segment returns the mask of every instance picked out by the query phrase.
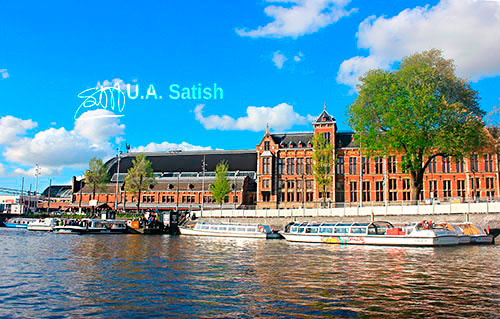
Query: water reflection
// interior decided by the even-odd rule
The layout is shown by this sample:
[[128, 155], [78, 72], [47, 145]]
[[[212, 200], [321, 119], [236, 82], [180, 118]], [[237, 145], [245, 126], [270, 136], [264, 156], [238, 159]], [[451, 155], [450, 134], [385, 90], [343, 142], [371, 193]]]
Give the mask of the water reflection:
[[301, 244], [275, 240], [238, 239], [126, 235], [96, 235], [84, 236], [29, 232], [22, 230], [0, 229], [0, 239], [4, 246], [0, 253], [2, 279], [0, 286], [1, 317], [77, 316], [116, 317], [120, 316], [234, 318], [277, 317], [315, 318], [322, 317], [415, 317], [496, 317], [500, 305], [499, 282], [500, 269], [494, 264], [500, 257], [500, 246], [478, 246], [451, 248], [411, 248]]

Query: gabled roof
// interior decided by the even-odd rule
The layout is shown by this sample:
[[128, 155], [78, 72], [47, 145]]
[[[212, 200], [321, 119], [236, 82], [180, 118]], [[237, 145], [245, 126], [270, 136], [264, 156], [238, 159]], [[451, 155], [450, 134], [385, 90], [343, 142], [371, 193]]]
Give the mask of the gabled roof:
[[323, 111], [317, 118], [313, 124], [318, 123], [334, 123], [335, 121], [335, 120], [331, 115], [330, 116], [326, 110], [326, 106], [325, 109]]
[[271, 136], [277, 145], [278, 144], [283, 144], [288, 146], [291, 142], [292, 143], [296, 146], [298, 146], [300, 142], [304, 144], [305, 147], [308, 147], [308, 145], [311, 141], [313, 137], [314, 133], [312, 132], [291, 132], [289, 133], [272, 133]]
[[336, 141], [335, 142], [335, 148], [358, 148], [358, 145], [354, 143], [354, 141], [353, 137], [354, 133], [352, 132], [337, 132], [335, 136]]

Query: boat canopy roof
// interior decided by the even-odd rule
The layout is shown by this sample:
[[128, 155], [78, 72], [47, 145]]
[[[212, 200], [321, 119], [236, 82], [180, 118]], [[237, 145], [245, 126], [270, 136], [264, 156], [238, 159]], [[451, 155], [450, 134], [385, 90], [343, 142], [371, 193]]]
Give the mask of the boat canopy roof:
[[342, 222], [335, 223], [329, 222], [322, 223], [316, 222], [296, 222], [290, 225], [292, 226], [309, 227], [369, 227], [367, 226], [373, 225], [377, 227], [394, 227], [391, 223], [383, 221], [374, 221], [376, 222], [363, 223], [353, 222], [355, 223], [349, 222], [350, 223]]

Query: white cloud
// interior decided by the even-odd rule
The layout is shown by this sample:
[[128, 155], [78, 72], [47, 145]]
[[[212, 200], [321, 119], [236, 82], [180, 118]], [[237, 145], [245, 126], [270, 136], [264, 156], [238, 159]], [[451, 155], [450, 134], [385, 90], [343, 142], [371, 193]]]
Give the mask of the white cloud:
[[26, 131], [34, 128], [38, 125], [30, 119], [28, 120], [24, 120], [8, 115], [0, 118], [0, 144], [7, 144], [15, 142], [18, 138], [19, 135], [25, 135]]
[[266, 25], [258, 27], [256, 30], [238, 29], [235, 30], [240, 36], [259, 37], [271, 37], [275, 38], [288, 37], [296, 38], [303, 35], [313, 33], [324, 27], [336, 22], [341, 18], [350, 14], [356, 9], [348, 10], [344, 9], [350, 2], [350, 0], [267, 0], [267, 2], [273, 3], [279, 5], [269, 5], [264, 10], [265, 14], [275, 20]]
[[186, 142], [183, 142], [179, 144], [166, 142], [159, 143], [155, 143], [151, 142], [145, 146], [141, 146], [137, 147], [131, 149], [132, 152], [158, 152], [178, 150], [187, 151], [209, 150], [213, 150], [210, 146], [206, 147], [194, 145], [190, 144]]
[[[63, 127], [59, 128], [50, 128], [39, 132], [32, 137], [26, 137], [19, 139], [14, 143], [8, 143], [3, 153], [6, 160], [13, 163], [26, 166], [33, 166], [36, 164], [40, 164], [42, 168], [50, 170], [46, 173], [52, 176], [59, 172], [65, 167], [84, 167], [93, 156], [106, 159], [114, 155], [114, 151], [110, 140], [114, 140], [124, 133], [125, 126], [119, 123], [117, 118], [103, 117], [99, 118], [95, 118], [96, 115], [105, 115], [112, 112], [105, 110], [94, 110], [83, 113], [75, 122], [75, 126], [73, 130], [67, 130]], [[13, 172], [19, 175], [27, 174], [30, 172], [22, 169], [18, 169]]]
[[300, 62], [302, 59], [304, 55], [303, 56], [302, 52], [298, 52], [298, 54], [293, 57], [295, 58], [293, 58], [295, 62]]
[[360, 24], [357, 35], [359, 48], [368, 49], [370, 53], [367, 57], [357, 56], [342, 62], [337, 77], [337, 82], [353, 86], [358, 82], [358, 77], [371, 68], [387, 68], [404, 57], [415, 53], [434, 48], [442, 50], [444, 57], [454, 59], [458, 75], [470, 77], [475, 80], [485, 77], [500, 75], [500, 1], [451, 0], [442, 0], [434, 7], [427, 6], [404, 10], [392, 18], [378, 17], [369, 17]]
[[273, 129], [282, 130], [288, 129], [295, 125], [302, 125], [308, 123], [306, 117], [300, 115], [293, 110], [293, 106], [282, 102], [274, 107], [262, 107], [248, 106], [246, 112], [246, 116], [235, 119], [227, 115], [212, 115], [205, 117], [203, 114], [203, 109], [205, 105], [201, 104], [196, 106], [195, 111], [195, 117], [205, 128], [210, 130], [214, 129], [223, 130], [241, 130], [260, 131], [265, 129], [267, 124]]
[[[116, 84], [123, 92], [127, 92], [127, 86], [128, 84], [124, 82], [124, 80], [117, 78], [115, 78], [110, 81], [108, 80], [104, 80], [102, 84], [98, 81], [95, 88], [99, 88], [114, 87]], [[131, 82], [134, 82], [134, 84], [130, 84], [130, 91], [135, 93], [137, 89], [137, 79], [135, 79]]]
[[286, 56], [279, 51], [275, 51], [277, 52], [274, 52], [272, 60], [275, 65], [278, 69], [282, 69], [283, 65], [288, 59]]
[[6, 79], [10, 77], [10, 76], [7, 69], [0, 69], [0, 78], [2, 79]]
[[110, 117], [115, 114], [108, 110], [100, 109], [84, 112], [80, 117], [75, 120], [75, 131], [81, 136], [87, 139], [94, 144], [101, 144], [109, 140], [110, 137], [117, 136], [124, 134], [125, 124], [119, 124], [119, 119], [115, 117]]
[[[38, 176], [46, 176], [51, 177], [60, 175], [62, 171], [62, 168], [58, 168], [46, 167], [41, 166], [40, 169], [40, 175]], [[18, 176], [31, 177], [35, 176], [35, 167], [33, 167], [28, 169], [16, 168], [11, 175], [14, 176]]]
[[94, 156], [102, 157], [108, 154], [108, 150], [93, 145], [86, 139], [74, 131], [68, 131], [63, 127], [58, 129], [52, 128], [39, 132], [32, 138], [24, 138], [13, 144], [7, 146], [3, 154], [8, 161], [14, 162], [23, 165], [34, 165], [37, 163], [44, 167], [76, 166], [85, 164]]

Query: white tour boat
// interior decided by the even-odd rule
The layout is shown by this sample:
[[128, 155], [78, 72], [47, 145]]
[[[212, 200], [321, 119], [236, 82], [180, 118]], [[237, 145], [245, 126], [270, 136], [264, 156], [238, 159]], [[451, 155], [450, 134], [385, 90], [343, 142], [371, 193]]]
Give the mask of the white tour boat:
[[299, 242], [337, 244], [383, 245], [414, 246], [436, 246], [457, 245], [459, 241], [458, 237], [456, 233], [441, 227], [435, 227], [432, 222], [424, 221], [411, 224], [407, 224], [397, 227], [388, 222], [377, 221], [369, 223], [310, 223], [306, 222], [289, 224], [280, 234], [288, 241]]
[[27, 230], [32, 231], [53, 231], [54, 227], [58, 225], [60, 221], [60, 219], [56, 218], [43, 218], [45, 219], [40, 219], [33, 221], [29, 222], [28, 227], [27, 225]]
[[460, 244], [492, 244], [494, 237], [491, 235], [487, 234], [485, 230], [480, 226], [476, 224], [468, 222], [461, 223], [448, 223], [444, 225], [445, 228], [456, 231], [459, 235], [460, 240]]
[[184, 235], [212, 236], [221, 237], [238, 237], [251, 238], [274, 239], [282, 238], [278, 233], [272, 231], [271, 226], [260, 224], [249, 224], [227, 223], [220, 223], [198, 222], [192, 227], [179, 227], [180, 233]]
[[87, 234], [108, 234], [127, 233], [127, 225], [125, 220], [113, 220], [91, 219], [86, 218], [79, 220], [71, 220], [65, 221], [61, 224], [54, 227], [53, 232], [58, 233], [64, 233]]

